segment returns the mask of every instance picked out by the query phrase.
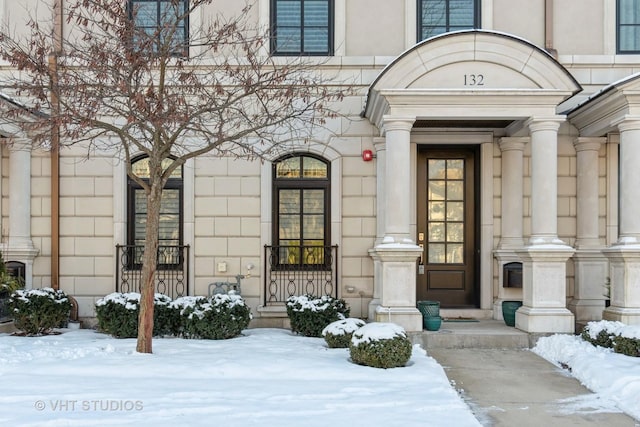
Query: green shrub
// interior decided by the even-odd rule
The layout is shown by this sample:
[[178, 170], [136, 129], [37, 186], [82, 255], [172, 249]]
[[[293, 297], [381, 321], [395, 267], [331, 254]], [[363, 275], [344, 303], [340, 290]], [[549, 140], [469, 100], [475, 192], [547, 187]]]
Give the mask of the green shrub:
[[67, 296], [63, 291], [50, 288], [41, 288], [43, 289], [20, 290], [16, 290], [11, 296], [9, 300], [9, 309], [14, 320], [14, 324], [17, 329], [22, 331], [27, 335], [41, 335], [50, 333], [53, 328], [59, 327], [68, 319], [71, 308], [71, 304]]
[[412, 345], [403, 328], [395, 324], [389, 323], [371, 323], [366, 325], [354, 332], [349, 348], [352, 362], [362, 365], [379, 368], [385, 368], [404, 367], [409, 360], [412, 352]]
[[617, 353], [635, 357], [640, 357], [640, 338], [635, 329], [631, 329], [622, 322], [612, 321], [599, 321], [595, 322], [590, 322], [586, 325], [581, 334], [582, 339], [591, 343], [595, 346], [599, 346], [607, 348], [611, 348]]
[[366, 322], [357, 318], [346, 318], [348, 319], [339, 320], [331, 323], [323, 329], [322, 334], [327, 344], [331, 348], [348, 348], [351, 341], [353, 332], [364, 326]]
[[348, 317], [350, 310], [343, 299], [336, 299], [327, 295], [320, 297], [309, 295], [289, 297], [286, 304], [287, 314], [290, 320], [292, 332], [305, 336], [314, 337], [322, 337], [322, 331], [326, 326], [335, 321], [344, 319]]
[[180, 310], [182, 322], [182, 333], [185, 338], [206, 339], [228, 339], [240, 335], [247, 327], [251, 319], [250, 309], [240, 295], [217, 294], [213, 296], [210, 300], [200, 297], [176, 300], [172, 305]]
[[613, 339], [625, 325], [621, 322], [603, 321], [596, 321], [592, 322], [588, 322], [581, 334], [581, 338], [595, 346], [599, 346], [607, 348], [613, 348]]
[[120, 293], [116, 292], [108, 295], [100, 299], [96, 302], [96, 314], [98, 322], [98, 328], [102, 331], [111, 335], [117, 338], [132, 338], [137, 336], [140, 295], [139, 293]]
[[154, 336], [178, 336], [181, 332], [181, 324], [180, 311], [171, 305], [172, 299], [165, 295], [159, 294], [155, 294], [154, 299]]
[[640, 357], [640, 339], [633, 337], [627, 337], [620, 335], [613, 337], [613, 348], [615, 352], [629, 356], [636, 357]]
[[[137, 337], [138, 329], [140, 297], [139, 293], [116, 293], [108, 295], [96, 302], [96, 312], [99, 329], [117, 338], [132, 338]], [[154, 298], [154, 323], [153, 336], [176, 335], [180, 332], [180, 318], [179, 311], [171, 307], [171, 298], [165, 295], [155, 293]]]

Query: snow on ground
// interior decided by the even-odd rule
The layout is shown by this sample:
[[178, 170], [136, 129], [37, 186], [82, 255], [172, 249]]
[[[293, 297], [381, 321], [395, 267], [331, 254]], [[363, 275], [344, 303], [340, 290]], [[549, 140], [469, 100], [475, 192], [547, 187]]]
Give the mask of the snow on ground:
[[592, 391], [593, 395], [578, 396], [564, 402], [570, 410], [580, 411], [591, 410], [595, 412], [610, 412], [623, 411], [640, 422], [640, 358], [627, 356], [615, 353], [610, 349], [596, 347], [577, 336], [571, 335], [553, 335], [548, 337], [540, 338], [532, 351], [555, 365], [570, 370], [570, 374]]
[[417, 345], [407, 367], [384, 370], [355, 365], [349, 361], [348, 349], [328, 349], [323, 339], [297, 336], [287, 330], [271, 329], [248, 329], [242, 337], [221, 341], [191, 340], [172, 338], [154, 339], [154, 355], [136, 354], [134, 339], [117, 339], [89, 330], [64, 331], [62, 335], [28, 338], [0, 334], [0, 426], [166, 426], [189, 425], [308, 427], [329, 425], [476, 426], [481, 425], [450, 384], [442, 368]]

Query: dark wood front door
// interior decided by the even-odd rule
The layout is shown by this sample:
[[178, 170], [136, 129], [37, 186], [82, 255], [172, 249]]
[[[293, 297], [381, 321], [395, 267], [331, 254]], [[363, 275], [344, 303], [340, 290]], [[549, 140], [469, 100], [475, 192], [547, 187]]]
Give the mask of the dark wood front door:
[[417, 176], [417, 242], [423, 249], [417, 276], [417, 300], [439, 300], [442, 308], [472, 308], [478, 306], [477, 266], [478, 248], [477, 214], [478, 210], [477, 149], [472, 146], [441, 147], [429, 146], [419, 146], [418, 155]]

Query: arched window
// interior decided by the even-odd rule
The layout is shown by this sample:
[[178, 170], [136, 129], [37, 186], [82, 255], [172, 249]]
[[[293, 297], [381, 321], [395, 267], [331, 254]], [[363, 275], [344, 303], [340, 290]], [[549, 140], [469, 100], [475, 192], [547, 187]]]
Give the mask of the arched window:
[[[158, 267], [174, 265], [180, 262], [180, 252], [179, 247], [183, 245], [183, 174], [182, 167], [175, 169], [163, 188], [160, 213], [159, 234], [159, 250]], [[142, 254], [142, 248], [145, 242], [145, 230], [147, 214], [147, 204], [145, 192], [138, 184], [128, 176], [127, 181], [127, 245], [136, 248], [135, 264], [139, 264]], [[144, 156], [133, 160], [132, 167], [135, 174], [145, 180], [149, 179], [149, 164], [148, 157]], [[173, 160], [166, 158], [163, 162], [163, 167], [167, 167]]]
[[285, 267], [324, 265], [327, 260], [326, 254], [330, 244], [330, 164], [321, 158], [308, 154], [287, 156], [275, 162], [273, 168], [273, 242], [277, 249], [278, 265]]

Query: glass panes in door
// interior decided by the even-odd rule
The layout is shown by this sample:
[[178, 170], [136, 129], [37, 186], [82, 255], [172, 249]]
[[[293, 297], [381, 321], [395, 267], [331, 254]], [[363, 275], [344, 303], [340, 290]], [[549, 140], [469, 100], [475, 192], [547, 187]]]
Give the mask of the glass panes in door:
[[427, 200], [427, 263], [432, 264], [464, 264], [465, 190], [465, 164], [464, 159], [429, 159], [427, 166], [428, 191]]

